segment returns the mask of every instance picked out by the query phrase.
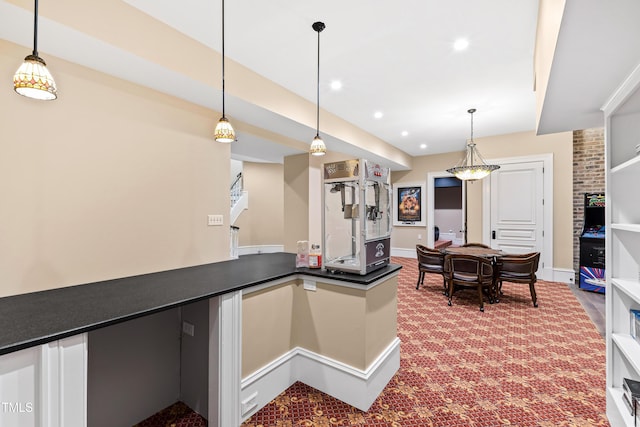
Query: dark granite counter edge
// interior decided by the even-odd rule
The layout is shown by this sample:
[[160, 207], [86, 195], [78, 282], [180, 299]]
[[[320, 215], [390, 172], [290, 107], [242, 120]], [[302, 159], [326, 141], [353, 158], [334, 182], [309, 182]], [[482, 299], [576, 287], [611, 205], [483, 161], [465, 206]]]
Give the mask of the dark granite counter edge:
[[238, 259], [98, 282], [0, 298], [0, 355], [13, 352], [170, 309], [280, 279], [300, 274], [366, 285], [370, 284], [399, 270], [400, 266], [390, 265], [363, 276], [351, 274], [333, 273], [320, 270], [295, 268], [295, 254], [285, 253], [242, 256]]

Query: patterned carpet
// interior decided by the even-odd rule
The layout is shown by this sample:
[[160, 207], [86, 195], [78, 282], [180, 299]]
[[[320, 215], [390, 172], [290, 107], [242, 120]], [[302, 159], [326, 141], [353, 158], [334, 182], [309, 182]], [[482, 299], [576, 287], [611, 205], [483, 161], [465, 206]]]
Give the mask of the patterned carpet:
[[181, 402], [178, 402], [173, 405], [155, 414], [142, 422], [135, 425], [134, 427], [207, 427], [207, 422], [205, 419], [195, 412], [185, 404]]
[[576, 427], [609, 426], [605, 413], [605, 343], [569, 288], [562, 283], [538, 282], [536, 286], [539, 308], [532, 307], [528, 286], [505, 283], [499, 304], [485, 304], [485, 313], [479, 312], [476, 291], [465, 290], [455, 293], [451, 308], [442, 292], [442, 277], [426, 274], [424, 285], [416, 291], [417, 268], [415, 259], [393, 257], [392, 262], [403, 265], [399, 278], [398, 301], [398, 333], [401, 340], [401, 368], [367, 412], [360, 411], [301, 383], [296, 383], [244, 423], [242, 427], [347, 426], [449, 427], [538, 426], [542, 427], [571, 426]]

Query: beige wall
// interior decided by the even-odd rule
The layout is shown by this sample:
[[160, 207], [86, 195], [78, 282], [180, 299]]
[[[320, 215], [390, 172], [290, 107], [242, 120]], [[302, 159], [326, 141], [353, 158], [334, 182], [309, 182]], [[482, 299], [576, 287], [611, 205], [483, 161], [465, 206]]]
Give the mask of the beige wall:
[[[572, 268], [572, 171], [573, 167], [572, 146], [572, 132], [537, 136], [532, 132], [519, 133], [481, 138], [475, 140], [479, 151], [485, 159], [516, 157], [552, 153], [554, 165], [554, 197], [553, 202], [554, 236], [553, 243], [555, 268]], [[458, 162], [464, 153], [448, 153], [436, 155], [416, 157], [413, 162], [414, 166], [410, 172], [392, 173], [393, 183], [412, 182], [426, 182], [427, 173], [444, 171]], [[468, 216], [468, 241], [482, 241], [482, 182], [475, 182], [468, 185], [468, 211], [474, 214]], [[424, 243], [426, 230], [431, 230], [433, 225], [427, 224], [427, 228], [409, 227], [394, 227], [392, 234], [392, 247], [409, 249], [414, 248], [416, 243]], [[418, 240], [417, 235], [422, 233], [422, 240]]]
[[[16, 95], [9, 84], [0, 85], [0, 119], [2, 155], [0, 159], [0, 284], [0, 296], [4, 296], [223, 260], [229, 257], [229, 146], [215, 143], [210, 135], [220, 114], [47, 55], [58, 85], [59, 97], [56, 101], [39, 102]], [[0, 75], [12, 76], [27, 52], [22, 47], [0, 40]], [[207, 227], [207, 214], [223, 214], [226, 226]]]
[[284, 226], [286, 231], [284, 235], [284, 250], [287, 252], [297, 252], [297, 241], [302, 240], [308, 240], [309, 232], [309, 154], [302, 154], [294, 156], [287, 156], [284, 161]]
[[282, 245], [284, 237], [284, 177], [282, 164], [256, 163], [244, 161], [243, 166], [243, 187], [248, 193], [249, 207], [241, 213], [235, 225], [239, 227], [239, 246]]
[[305, 290], [300, 280], [244, 295], [242, 311], [243, 338], [242, 374], [243, 378], [294, 348], [300, 347], [347, 364], [364, 371], [397, 336], [397, 275], [369, 290], [356, 289], [318, 282], [316, 291]]
[[[392, 171], [391, 176], [392, 184], [401, 183], [426, 183], [428, 173], [443, 171], [459, 162], [464, 153], [461, 152], [448, 153], [415, 157], [413, 160], [413, 169], [409, 171], [396, 172]], [[426, 230], [433, 230], [433, 226], [428, 223], [426, 229], [423, 227], [401, 226], [394, 226], [392, 230], [391, 239], [392, 248], [412, 248], [415, 252], [415, 244], [426, 244]], [[421, 239], [418, 239], [418, 235], [421, 235]], [[426, 215], [426, 209], [423, 213]]]
[[244, 378], [278, 357], [291, 350], [294, 346], [292, 314], [294, 309], [294, 294], [297, 286], [297, 279], [292, 281], [260, 291], [244, 295], [242, 299], [242, 377]]

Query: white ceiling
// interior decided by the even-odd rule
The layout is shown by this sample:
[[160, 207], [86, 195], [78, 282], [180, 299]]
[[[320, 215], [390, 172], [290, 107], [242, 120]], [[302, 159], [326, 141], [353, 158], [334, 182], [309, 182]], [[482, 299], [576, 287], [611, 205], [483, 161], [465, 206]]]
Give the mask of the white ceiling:
[[539, 134], [604, 126], [602, 108], [609, 98], [622, 82], [640, 62], [640, 0], [617, 0], [613, 1], [589, 0], [567, 0], [561, 28], [556, 48], [551, 74], [538, 130]]
[[[414, 156], [463, 150], [470, 132], [469, 107], [478, 109], [474, 117], [474, 137], [479, 137], [535, 130], [535, 102], [533, 88], [533, 62], [538, 0], [405, 0], [395, 3], [379, 0], [361, 0], [309, 2], [294, 0], [226, 0], [226, 56], [315, 104], [316, 97], [317, 33], [310, 27], [314, 21], [323, 21], [327, 27], [321, 34], [320, 107]], [[640, 48], [640, 3], [636, 0], [616, 0], [615, 5], [601, 0], [568, 0], [539, 131], [545, 133], [602, 126], [601, 106], [620, 80], [638, 63]], [[40, 16], [41, 51], [216, 109], [220, 110], [220, 93], [185, 76]], [[221, 46], [220, 0], [123, 0], [156, 19], [219, 51]], [[316, 131], [241, 100], [227, 97], [227, 116], [309, 144]], [[239, 142], [232, 144], [232, 156], [237, 159], [281, 162], [283, 157], [301, 151], [239, 132]], [[31, 45], [32, 12], [0, 0], [0, 38], [27, 46]], [[366, 151], [323, 134], [329, 148], [356, 156], [368, 157]], [[452, 44], [459, 38], [467, 38], [470, 46], [464, 51], [455, 51]], [[331, 80], [340, 80], [344, 87], [337, 92], [328, 88]], [[382, 119], [373, 118], [376, 111], [385, 113]], [[141, 72], [131, 74], [132, 66]], [[134, 80], [143, 75], [145, 82]]]
[[[321, 85], [320, 106], [413, 156], [462, 150], [470, 132], [469, 108], [476, 108], [474, 132], [477, 137], [531, 130], [535, 128], [535, 104], [533, 90], [533, 56], [538, 2], [534, 0], [486, 0], [481, 2], [466, 0], [406, 0], [391, 7], [387, 0], [327, 0], [320, 2], [304, 2], [293, 0], [226, 0], [225, 5], [225, 55], [312, 102], [316, 102], [317, 34], [311, 26], [314, 21], [323, 21], [327, 27], [321, 34]], [[217, 50], [221, 48], [219, 1], [160, 2], [153, 0], [126, 0], [131, 4], [170, 26]], [[467, 51], [454, 51], [453, 44], [459, 38], [469, 39]], [[344, 88], [333, 92], [329, 87], [331, 80], [340, 80]], [[382, 120], [373, 118], [376, 111], [384, 112]], [[309, 143], [315, 134], [308, 133]], [[421, 149], [420, 144], [427, 144], [427, 149]]]

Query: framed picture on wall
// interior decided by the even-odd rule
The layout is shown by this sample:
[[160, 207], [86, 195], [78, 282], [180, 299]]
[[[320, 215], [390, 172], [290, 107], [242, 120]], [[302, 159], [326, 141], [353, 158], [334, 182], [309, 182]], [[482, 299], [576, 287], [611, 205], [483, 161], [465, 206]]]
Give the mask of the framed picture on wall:
[[406, 184], [394, 184], [393, 189], [393, 226], [426, 226], [425, 185], [420, 183], [410, 183]]

